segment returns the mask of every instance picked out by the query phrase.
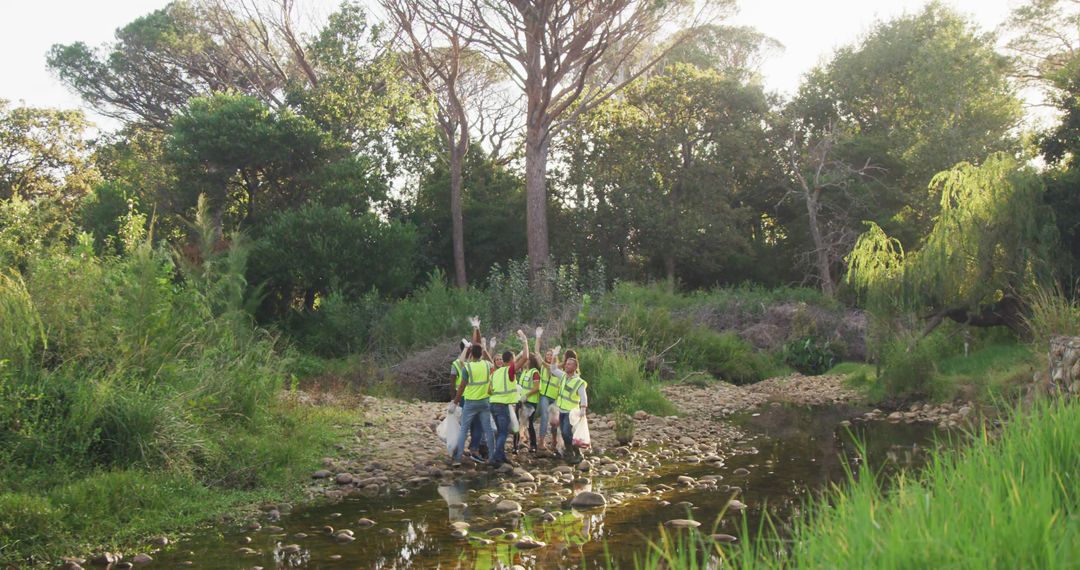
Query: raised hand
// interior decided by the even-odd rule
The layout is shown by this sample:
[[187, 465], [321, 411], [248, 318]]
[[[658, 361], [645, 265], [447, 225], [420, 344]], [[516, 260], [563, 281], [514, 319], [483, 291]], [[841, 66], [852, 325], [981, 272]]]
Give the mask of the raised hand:
[[497, 339], [493, 336], [490, 341], [489, 347], [489, 351], [493, 352], [497, 342]]
[[552, 349], [553, 357], [557, 357], [561, 350], [561, 346], [557, 346]]
[[537, 326], [535, 330], [535, 337], [538, 338], [542, 337], [544, 330], [545, 329], [541, 326]]
[[470, 325], [474, 328], [479, 328], [480, 324], [480, 318], [477, 316], [473, 316], [469, 318]]

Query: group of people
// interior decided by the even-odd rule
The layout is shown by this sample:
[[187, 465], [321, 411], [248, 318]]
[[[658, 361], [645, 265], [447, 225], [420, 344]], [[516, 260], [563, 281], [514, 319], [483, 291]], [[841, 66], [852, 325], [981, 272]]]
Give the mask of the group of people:
[[[582, 455], [573, 439], [572, 415], [575, 421], [583, 421], [588, 404], [587, 383], [580, 375], [576, 352], [567, 349], [561, 364], [558, 360], [560, 347], [549, 348], [540, 359], [543, 327], [535, 329], [534, 349], [530, 352], [528, 338], [522, 330], [516, 332], [523, 348], [518, 354], [508, 349], [493, 356], [495, 341], [489, 342], [481, 336], [479, 318], [471, 317], [472, 339], [462, 339], [459, 345], [461, 353], [451, 366], [451, 379], [454, 390], [453, 403], [461, 408], [461, 427], [457, 443], [452, 452], [452, 462], [457, 467], [466, 453], [473, 461], [484, 461], [496, 467], [510, 462], [506, 454], [506, 443], [512, 434], [513, 453], [519, 452], [520, 430], [512, 429], [519, 415], [527, 421], [530, 452], [547, 451], [546, 436], [551, 431], [550, 451], [557, 454], [557, 435], [561, 432], [563, 443], [562, 457], [573, 463], [581, 461]], [[539, 421], [539, 435], [535, 425]]]

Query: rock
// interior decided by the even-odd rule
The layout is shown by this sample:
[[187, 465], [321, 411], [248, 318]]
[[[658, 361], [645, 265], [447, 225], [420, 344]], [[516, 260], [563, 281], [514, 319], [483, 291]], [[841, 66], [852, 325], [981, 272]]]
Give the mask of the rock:
[[738, 511], [747, 508], [747, 505], [736, 499], [732, 499], [728, 504], [729, 509]]
[[526, 550], [540, 548], [545, 547], [546, 543], [527, 537], [522, 539], [515, 543], [515, 547], [522, 550]]
[[468, 537], [468, 531], [464, 529], [456, 529], [451, 532], [451, 537], [458, 539], [463, 539]]
[[153, 561], [152, 557], [144, 553], [141, 553], [136, 555], [132, 558], [132, 562], [137, 565], [142, 565], [147, 564]]
[[120, 557], [117, 555], [110, 552], [106, 552], [93, 556], [89, 559], [89, 563], [93, 565], [104, 566], [112, 565], [119, 561]]
[[506, 513], [518, 511], [521, 511], [521, 506], [518, 502], [510, 500], [504, 500], [499, 502], [496, 506], [496, 511], [500, 513]]
[[844, 427], [849, 427], [852, 425], [851, 421], [847, 420], [842, 420], [844, 421], [839, 422], [839, 426]]
[[514, 532], [509, 532], [504, 535], [503, 534], [503, 539], [507, 540], [508, 541], [512, 541], [518, 539], [518, 534]]
[[342, 555], [338, 554], [333, 554], [335, 555], [330, 555], [328, 558], [331, 560], [340, 560], [343, 558]]
[[539, 516], [544, 515], [546, 511], [542, 508], [536, 507], [536, 508], [529, 509], [528, 514], [532, 516]]
[[649, 414], [643, 410], [639, 410], [634, 412], [633, 416], [635, 420], [645, 420], [649, 418]]
[[721, 543], [732, 543], [737, 542], [738, 538], [734, 536], [729, 534], [718, 533], [710, 536], [714, 542]]
[[281, 552], [285, 554], [296, 554], [301, 551], [301, 547], [297, 544], [290, 544], [281, 547]]
[[243, 544], [249, 544], [252, 542], [252, 538], [247, 536], [243, 536], [242, 538], [241, 536], [240, 543]]
[[585, 472], [591, 470], [591, 464], [587, 459], [582, 461], [577, 464], [577, 470]]
[[750, 472], [747, 468], [739, 468], [735, 469], [733, 473], [736, 476], [746, 476], [750, 474]]
[[345, 544], [350, 543], [357, 539], [351, 534], [340, 532], [334, 535], [335, 541], [341, 544]]
[[119, 562], [112, 567], [117, 570], [131, 570], [133, 567], [133, 563], [124, 561], [126, 562]]
[[335, 477], [335, 482], [340, 485], [346, 485], [351, 484], [354, 480], [353, 476], [348, 473], [340, 473]]
[[520, 482], [534, 482], [536, 477], [527, 471], [521, 470], [515, 470], [517, 477]]
[[454, 529], [459, 529], [466, 530], [470, 528], [470, 524], [468, 522], [460, 521], [457, 521], [450, 523], [450, 527]]
[[376, 525], [376, 522], [370, 519], [366, 518], [362, 518], [357, 521], [357, 525], [361, 528], [368, 528]]
[[490, 537], [495, 537], [500, 536], [506, 533], [505, 529], [501, 528], [493, 528], [485, 532], [486, 535]]
[[905, 418], [903, 412], [894, 412], [889, 415], [887, 419], [892, 422], [896, 422], [900, 421]]
[[258, 553], [257, 551], [249, 547], [241, 547], [234, 552], [245, 556], [254, 555]]
[[678, 484], [682, 486], [692, 486], [695, 484], [695, 480], [691, 477], [683, 475], [678, 477], [677, 480]]
[[392, 535], [397, 533], [394, 529], [384, 527], [384, 528], [379, 529], [379, 533], [387, 536]]
[[313, 479], [326, 479], [332, 476], [331, 472], [327, 470], [320, 470], [313, 473], [312, 476]]
[[672, 520], [668, 520], [665, 525], [672, 528], [698, 528], [701, 524], [700, 522], [688, 519], [674, 519]]
[[684, 436], [679, 439], [679, 443], [686, 446], [691, 446], [696, 445], [697, 442], [691, 438], [687, 437]]
[[153, 546], [163, 547], [169, 544], [170, 542], [168, 538], [164, 536], [156, 537], [150, 540], [150, 544], [155, 545]]
[[577, 508], [582, 508], [601, 507], [607, 504], [606, 498], [601, 494], [589, 491], [582, 491], [573, 497], [570, 503], [571, 506]]

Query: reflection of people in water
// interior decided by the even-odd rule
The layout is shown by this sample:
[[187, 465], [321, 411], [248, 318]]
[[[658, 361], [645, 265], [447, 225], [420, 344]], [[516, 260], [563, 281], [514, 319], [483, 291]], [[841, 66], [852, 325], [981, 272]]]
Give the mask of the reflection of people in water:
[[467, 489], [463, 480], [449, 485], [440, 485], [438, 488], [439, 495], [447, 502], [448, 508], [448, 517], [450, 522], [464, 521], [466, 517], [465, 514], [465, 507], [461, 506], [465, 503], [465, 498], [467, 495]]

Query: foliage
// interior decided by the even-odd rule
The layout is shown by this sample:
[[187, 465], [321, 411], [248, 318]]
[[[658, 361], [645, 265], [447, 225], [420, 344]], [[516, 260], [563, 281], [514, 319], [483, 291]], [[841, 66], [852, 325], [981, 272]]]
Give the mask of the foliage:
[[931, 186], [941, 191], [940, 214], [918, 250], [906, 252], [878, 226], [871, 223], [848, 258], [848, 282], [856, 286], [872, 310], [885, 313], [897, 310], [939, 311], [958, 307], [973, 312], [1008, 295], [1021, 293], [1044, 276], [1054, 243], [1054, 232], [1047, 213], [1041, 205], [1042, 184], [1035, 173], [1005, 155], [992, 155], [980, 166], [964, 163], [935, 176]]
[[644, 359], [640, 356], [605, 348], [583, 348], [578, 353], [583, 377], [588, 383], [589, 409], [601, 413], [619, 412], [643, 410], [652, 414], [667, 416], [675, 413], [675, 407], [658, 390], [659, 380], [644, 373]]
[[830, 341], [822, 341], [814, 337], [805, 337], [786, 342], [782, 348], [784, 362], [801, 373], [809, 375], [815, 375], [822, 374], [831, 368], [839, 359], [838, 352]]
[[325, 296], [333, 289], [350, 298], [356, 298], [372, 290], [388, 297], [402, 295], [411, 287], [416, 276], [416, 232], [413, 226], [394, 221], [386, 222], [374, 214], [355, 215], [343, 207], [327, 207], [317, 203], [311, 203], [296, 209], [278, 213], [271, 218], [253, 246], [250, 275], [252, 280], [265, 286], [269, 305], [275, 309], [273, 314], [282, 315], [298, 299], [304, 299], [305, 309], [313, 309], [316, 295]]
[[88, 158], [90, 146], [85, 137], [90, 124], [81, 111], [73, 110], [68, 111], [28, 107], [10, 107], [8, 101], [0, 99], [0, 170], [0, 199], [9, 199], [16, 195], [32, 201], [38, 198], [49, 197], [69, 206], [83, 196], [97, 179], [97, 174]]
[[[746, 540], [734, 551], [723, 551], [733, 565], [740, 568], [810, 568], [827, 567], [914, 568], [946, 565], [959, 568], [1065, 568], [1080, 554], [1080, 521], [1071, 515], [1080, 505], [1069, 483], [1080, 470], [1080, 449], [1071, 443], [1080, 435], [1080, 407], [1059, 401], [1039, 404], [1028, 412], [1014, 411], [1000, 435], [979, 431], [962, 453], [940, 449], [922, 472], [901, 474], [883, 494], [879, 479], [864, 471], [851, 484], [813, 502], [806, 516], [796, 518], [790, 537], [781, 538], [769, 530], [757, 540]], [[787, 548], [775, 547], [782, 542]]]
[[1080, 298], [1067, 295], [1060, 286], [1056, 285], [1051, 287], [1039, 287], [1032, 290], [1027, 297], [1027, 304], [1029, 311], [1026, 321], [1033, 343], [1037, 348], [1044, 349], [1049, 348], [1049, 340], [1055, 336], [1080, 336]]

